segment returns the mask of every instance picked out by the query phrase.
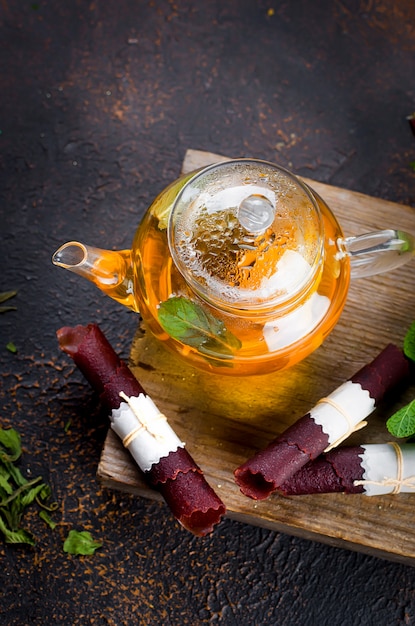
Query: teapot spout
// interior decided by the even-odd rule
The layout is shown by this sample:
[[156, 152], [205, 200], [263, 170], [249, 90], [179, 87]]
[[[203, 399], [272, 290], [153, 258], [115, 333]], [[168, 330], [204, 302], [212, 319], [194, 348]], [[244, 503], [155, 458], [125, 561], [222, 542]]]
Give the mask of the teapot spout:
[[131, 254], [131, 250], [110, 251], [86, 245], [76, 241], [71, 241], [62, 245], [52, 256], [52, 261], [54, 265], [62, 267], [91, 281], [107, 295], [138, 313], [134, 291], [133, 272]]

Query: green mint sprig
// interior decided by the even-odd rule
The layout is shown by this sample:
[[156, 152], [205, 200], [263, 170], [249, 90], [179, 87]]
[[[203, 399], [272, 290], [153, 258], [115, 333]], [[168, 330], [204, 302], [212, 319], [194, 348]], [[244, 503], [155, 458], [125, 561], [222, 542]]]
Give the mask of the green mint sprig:
[[[398, 438], [407, 438], [415, 435], [415, 399], [408, 404], [397, 411], [386, 421], [386, 426], [390, 434]], [[415, 322], [413, 322], [405, 335], [403, 346], [403, 350], [406, 357], [410, 360], [415, 363]]]
[[3, 536], [6, 543], [35, 545], [36, 541], [32, 533], [23, 527], [22, 521], [27, 508], [35, 501], [42, 508], [48, 508], [47, 501], [51, 494], [50, 489], [40, 476], [28, 481], [15, 463], [20, 459], [22, 451], [20, 434], [14, 428], [6, 429], [0, 428], [0, 532]]

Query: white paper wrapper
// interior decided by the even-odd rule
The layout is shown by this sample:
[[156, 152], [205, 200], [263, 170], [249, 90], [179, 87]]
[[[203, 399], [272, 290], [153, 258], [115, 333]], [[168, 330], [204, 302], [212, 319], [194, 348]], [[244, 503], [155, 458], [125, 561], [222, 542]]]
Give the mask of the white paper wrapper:
[[113, 410], [110, 419], [112, 428], [123, 442], [123, 444], [129, 451], [142, 471], [149, 471], [152, 465], [158, 463], [162, 457], [166, 457], [170, 453], [185, 445], [177, 436], [150, 397], [140, 393], [138, 397], [124, 397], [126, 401], [121, 403], [119, 408]]
[[362, 484], [364, 488], [364, 494], [370, 496], [406, 492], [415, 493], [415, 444], [409, 444], [370, 444], [361, 446], [365, 451], [360, 455], [364, 472], [361, 481], [356, 481], [355, 484]]
[[375, 400], [371, 398], [369, 392], [363, 389], [359, 383], [354, 383], [350, 381], [346, 381], [326, 398], [322, 398], [319, 402], [310, 412], [310, 416], [316, 423], [320, 425], [324, 433], [327, 434], [329, 445], [326, 451], [342, 442], [345, 439], [353, 432], [367, 424], [363, 421], [375, 408]]

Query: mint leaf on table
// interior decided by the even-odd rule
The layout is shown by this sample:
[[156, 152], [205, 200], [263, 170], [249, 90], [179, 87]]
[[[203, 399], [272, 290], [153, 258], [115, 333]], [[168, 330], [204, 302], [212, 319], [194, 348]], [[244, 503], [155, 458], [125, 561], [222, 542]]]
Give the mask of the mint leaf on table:
[[28, 481], [0, 499], [0, 517], [2, 516], [10, 531], [17, 532], [20, 528], [21, 521], [26, 508], [35, 500], [43, 485], [37, 483], [41, 480], [41, 476], [31, 481]]
[[49, 504], [48, 501], [52, 494], [51, 487], [47, 484], [43, 484], [43, 488], [40, 490], [39, 494], [36, 498], [38, 505], [44, 510], [52, 512], [58, 508], [58, 503], [54, 502]]
[[403, 351], [407, 358], [414, 362], [415, 362], [415, 322], [413, 322], [409, 328], [405, 336], [403, 346]]
[[26, 544], [34, 546], [36, 542], [32, 534], [28, 531], [21, 528], [15, 531], [11, 530], [5, 523], [0, 514], [0, 533], [2, 533], [5, 539], [6, 543], [13, 544]]
[[[386, 425], [389, 432], [394, 436], [398, 438], [407, 438], [415, 435], [415, 399], [408, 404], [397, 411], [387, 420]], [[406, 357], [415, 364], [415, 320], [409, 328], [404, 338], [403, 347], [403, 351]]]
[[201, 352], [211, 356], [219, 355], [232, 358], [234, 352], [241, 347], [241, 342], [236, 336], [226, 329], [225, 324], [210, 313], [204, 310], [202, 306], [184, 297], [171, 297], [159, 305], [158, 318], [162, 327], [171, 337], [197, 349]]
[[40, 518], [53, 530], [56, 528], [57, 524], [50, 516], [48, 512], [45, 510], [41, 510], [39, 513]]
[[69, 554], [78, 555], [89, 555], [94, 554], [95, 551], [102, 546], [102, 543], [93, 539], [91, 534], [87, 531], [82, 531], [70, 530], [68, 535], [64, 543], [63, 550]]
[[35, 501], [37, 497], [44, 487], [44, 483], [37, 484], [42, 477], [38, 477], [26, 485], [20, 488], [22, 491], [21, 496], [19, 499], [19, 505], [23, 514], [23, 509]]
[[12, 428], [8, 429], [4, 429], [0, 428], [0, 461], [5, 461], [14, 462], [20, 457], [21, 453], [21, 441], [20, 434], [16, 430]]
[[[0, 292], [0, 304], [1, 304], [12, 298], [17, 295], [17, 291], [8, 291], [6, 292]], [[5, 306], [0, 306], [0, 313], [3, 313], [12, 310], [16, 310], [16, 307], [7, 305]]]
[[394, 436], [400, 438], [404, 438], [412, 436], [415, 432], [415, 400], [412, 400], [410, 403], [400, 409], [387, 420], [386, 425], [389, 432]]

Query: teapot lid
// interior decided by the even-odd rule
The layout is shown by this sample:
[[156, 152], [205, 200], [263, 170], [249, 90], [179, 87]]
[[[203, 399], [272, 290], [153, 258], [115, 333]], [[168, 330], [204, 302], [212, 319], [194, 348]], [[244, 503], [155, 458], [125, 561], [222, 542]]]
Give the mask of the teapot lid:
[[263, 310], [291, 301], [306, 289], [321, 266], [324, 241], [322, 220], [318, 206], [310, 191], [300, 180], [285, 169], [268, 162], [252, 159], [239, 159], [220, 163], [201, 170], [186, 183], [176, 199], [170, 216], [168, 232], [170, 249], [174, 262], [190, 286], [204, 299], [222, 308], [229, 309]]

